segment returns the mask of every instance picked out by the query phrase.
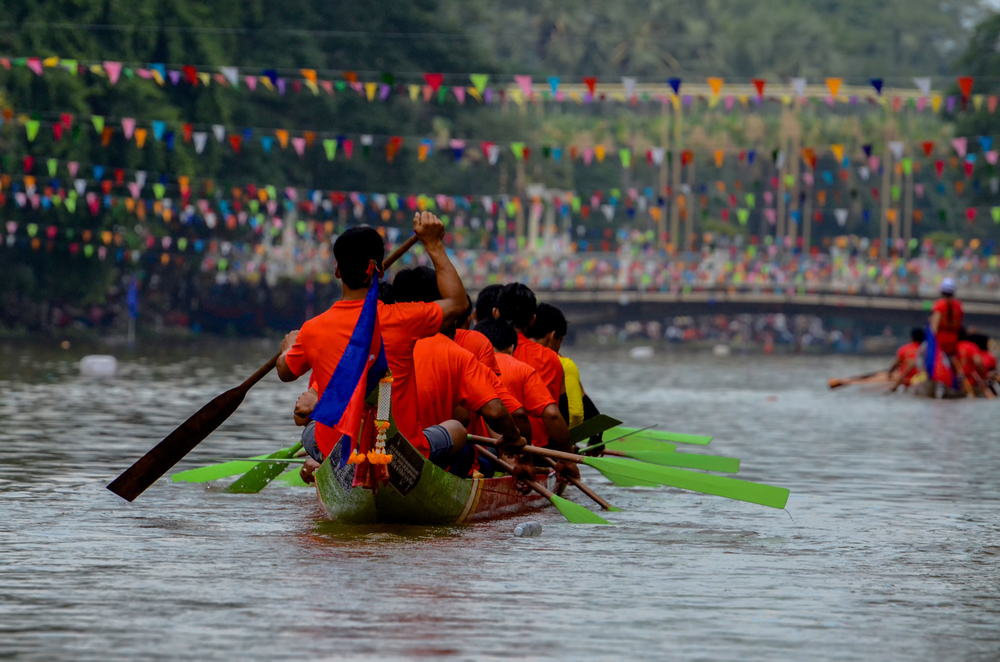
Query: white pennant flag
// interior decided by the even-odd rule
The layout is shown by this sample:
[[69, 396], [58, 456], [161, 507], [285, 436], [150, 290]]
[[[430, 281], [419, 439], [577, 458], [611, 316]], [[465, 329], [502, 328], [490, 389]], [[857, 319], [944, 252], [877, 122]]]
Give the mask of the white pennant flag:
[[635, 95], [636, 87], [636, 78], [632, 77], [622, 77], [622, 83], [625, 89], [625, 95], [627, 99], [631, 99]]
[[500, 147], [496, 145], [491, 145], [488, 149], [488, 161], [490, 165], [494, 165], [497, 163], [500, 153]]
[[889, 141], [889, 148], [892, 154], [897, 161], [902, 159], [905, 143], [901, 141]]
[[238, 70], [236, 67], [224, 66], [219, 68], [223, 76], [234, 88], [238, 88], [239, 78]]
[[360, 136], [360, 141], [363, 146], [371, 146], [373, 143], [373, 136], [368, 134]]
[[77, 178], [79, 179], [75, 179], [74, 184], [75, 189], [78, 195], [83, 195], [86, 190], [87, 183], [85, 179], [81, 179]]
[[138, 170], [135, 174], [135, 181], [140, 189], [145, 186], [143, 185], [146, 183], [147, 175], [146, 171]]
[[486, 210], [487, 214], [491, 214], [493, 207], [493, 201], [491, 196], [482, 196], [481, 201], [482, 206]]
[[205, 147], [207, 139], [207, 132], [194, 132], [193, 135], [193, 139], [196, 151], [196, 153], [201, 154]]
[[783, 150], [778, 152], [776, 163], [776, 167], [780, 170], [783, 166], [785, 162], [785, 153]]
[[615, 209], [612, 205], [606, 204], [601, 206], [600, 208], [606, 219], [609, 222], [613, 220]]
[[220, 144], [224, 139], [226, 134], [226, 130], [224, 126], [216, 124], [212, 128], [215, 137]]
[[836, 220], [839, 226], [844, 227], [848, 218], [849, 213], [847, 209], [842, 208], [838, 208], [834, 210]]
[[859, 175], [864, 181], [868, 181], [870, 175], [871, 169], [867, 166], [862, 166], [858, 168]]
[[651, 150], [654, 164], [659, 166], [663, 163], [665, 155], [665, 148], [661, 147], [655, 147]]
[[801, 97], [805, 97], [806, 78], [800, 78], [791, 78], [791, 84], [797, 96]]
[[916, 86], [921, 92], [924, 97], [929, 96], [931, 91], [931, 77], [919, 77], [917, 78], [913, 78], [913, 81]]

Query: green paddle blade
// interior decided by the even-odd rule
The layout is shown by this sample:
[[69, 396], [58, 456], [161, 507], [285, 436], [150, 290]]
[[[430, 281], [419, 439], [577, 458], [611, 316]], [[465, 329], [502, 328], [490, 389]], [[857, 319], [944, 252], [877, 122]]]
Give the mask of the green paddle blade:
[[[287, 463], [265, 461], [257, 464], [234, 483], [228, 487], [226, 491], [232, 493], [258, 493], [277, 477], [288, 469]], [[301, 447], [301, 442], [271, 454], [268, 458], [283, 459], [292, 457]]]
[[173, 482], [205, 483], [235, 475], [245, 473], [253, 468], [257, 463], [251, 460], [264, 459], [268, 456], [262, 455], [247, 461], [229, 461], [218, 464], [184, 471], [172, 474], [171, 478]]
[[613, 428], [622, 422], [607, 415], [599, 414], [568, 430], [570, 431], [570, 441], [574, 444], [584, 441], [595, 435], [602, 433]]
[[300, 473], [298, 468], [294, 468], [278, 476], [275, 480], [275, 482], [281, 482], [290, 487], [313, 487], [305, 482], [301, 479]]
[[595, 513], [580, 505], [556, 495], [553, 495], [550, 500], [565, 517], [571, 523], [604, 524], [611, 524]]
[[640, 461], [653, 464], [727, 473], [738, 473], [740, 466], [740, 460], [735, 458], [683, 453], [648, 451], [629, 451], [628, 456]]
[[622, 487], [650, 487], [655, 488], [661, 486], [661, 483], [655, 482], [644, 481], [616, 474], [602, 472], [606, 478], [616, 485]]
[[643, 451], [666, 452], [673, 452], [676, 448], [675, 444], [657, 441], [649, 439], [638, 439], [629, 437], [621, 440], [608, 442], [605, 446], [609, 450], [625, 452], [639, 452]]
[[654, 466], [623, 459], [622, 458], [587, 458], [582, 461], [596, 469], [613, 481], [616, 475], [628, 479], [664, 485], [758, 504], [781, 509], [785, 507], [789, 494], [789, 489], [769, 485], [660, 466]]
[[713, 438], [709, 436], [670, 432], [649, 429], [640, 431], [639, 429], [627, 427], [617, 427], [609, 431], [610, 434], [615, 436], [622, 435], [629, 435], [636, 438], [679, 443], [699, 445], [707, 445], [711, 442]]

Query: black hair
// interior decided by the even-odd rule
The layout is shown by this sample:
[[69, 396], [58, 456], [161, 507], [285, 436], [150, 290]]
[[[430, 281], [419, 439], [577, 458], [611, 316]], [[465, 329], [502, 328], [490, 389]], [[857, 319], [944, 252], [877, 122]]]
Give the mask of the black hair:
[[919, 344], [924, 342], [926, 339], [926, 333], [923, 327], [912, 327], [910, 336], [912, 341]]
[[499, 310], [501, 319], [509, 321], [518, 329], [525, 329], [531, 324], [537, 309], [537, 303], [536, 298], [532, 290], [522, 283], [512, 283], [505, 286], [498, 297], [496, 306]]
[[967, 328], [964, 325], [959, 328], [958, 335], [958, 339], [963, 341], [967, 340], [968, 334]]
[[491, 317], [478, 321], [473, 331], [479, 332], [488, 338], [496, 350], [505, 350], [509, 348], [517, 346], [517, 333], [509, 322]]
[[393, 281], [393, 286], [396, 302], [400, 303], [411, 302], [420, 302], [431, 303], [441, 299], [435, 271], [429, 267], [420, 266], [412, 269], [403, 269], [396, 274]]
[[972, 342], [982, 351], [989, 351], [989, 336], [982, 333], [974, 333], [968, 335], [968, 340]]
[[472, 311], [472, 303], [471, 299], [467, 293], [467, 307], [463, 313], [457, 318], [456, 323], [457, 327], [463, 327], [471, 315]]
[[343, 284], [352, 289], [362, 289], [368, 281], [368, 269], [371, 260], [375, 260], [380, 270], [384, 256], [384, 242], [381, 235], [374, 229], [368, 226], [357, 226], [347, 230], [337, 238], [333, 248], [334, 254]]
[[475, 306], [475, 310], [477, 321], [482, 321], [493, 317], [493, 310], [496, 306], [497, 299], [504, 286], [497, 284], [489, 285], [481, 290], [478, 295]]
[[389, 282], [385, 280], [381, 280], [379, 284], [379, 291], [378, 295], [379, 301], [385, 304], [392, 304], [396, 303], [393, 285]]
[[546, 303], [542, 303], [537, 306], [535, 320], [525, 334], [527, 337], [535, 339], [542, 338], [554, 331], [556, 338], [562, 338], [566, 336], [567, 332], [567, 322], [564, 315], [558, 308]]

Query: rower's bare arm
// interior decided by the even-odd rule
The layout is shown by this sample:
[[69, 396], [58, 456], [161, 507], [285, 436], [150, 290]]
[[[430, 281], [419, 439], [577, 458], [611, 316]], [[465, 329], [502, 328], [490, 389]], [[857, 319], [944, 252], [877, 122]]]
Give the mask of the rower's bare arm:
[[523, 406], [510, 413], [522, 437], [526, 439], [527, 443], [531, 444], [532, 432], [531, 423], [527, 412]]
[[574, 452], [568, 427], [560, 412], [556, 404], [549, 404], [542, 412], [541, 417], [547, 433], [550, 443], [552, 449], [567, 452]]
[[479, 411], [479, 412], [490, 428], [501, 434], [504, 444], [519, 445], [522, 436], [509, 411], [504, 406], [498, 397], [486, 403]]
[[296, 402], [294, 413], [294, 419], [297, 426], [307, 426], [311, 419], [310, 416], [318, 402], [319, 397], [317, 391], [312, 388], [310, 388], [299, 396]]
[[298, 334], [298, 330], [294, 330], [286, 335], [281, 344], [280, 351], [280, 355], [277, 361], [277, 371], [279, 378], [284, 382], [291, 382], [297, 380], [299, 376], [294, 373], [288, 366], [285, 360], [285, 355], [294, 345]]
[[443, 315], [441, 329], [448, 328], [466, 310], [468, 303], [466, 291], [455, 267], [449, 260], [443, 244], [444, 227], [441, 221], [432, 213], [425, 211], [414, 215], [414, 232], [420, 240], [432, 262], [436, 273], [437, 283], [442, 299], [436, 302], [441, 307]]

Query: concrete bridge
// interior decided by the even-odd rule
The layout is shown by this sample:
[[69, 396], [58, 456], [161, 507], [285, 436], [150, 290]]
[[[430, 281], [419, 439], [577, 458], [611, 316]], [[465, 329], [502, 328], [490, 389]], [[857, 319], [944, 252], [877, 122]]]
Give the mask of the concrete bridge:
[[[579, 324], [611, 323], [632, 320], [657, 320], [680, 315], [732, 315], [748, 313], [783, 313], [787, 315], [808, 314], [828, 318], [845, 318], [867, 323], [898, 325], [920, 324], [928, 318], [933, 299], [916, 296], [853, 294], [831, 291], [819, 291], [804, 293], [742, 292], [725, 289], [706, 289], [688, 292], [588, 291], [537, 291], [538, 300], [558, 305], [572, 322]], [[1000, 294], [960, 294], [968, 324], [995, 329], [1000, 328]]]

